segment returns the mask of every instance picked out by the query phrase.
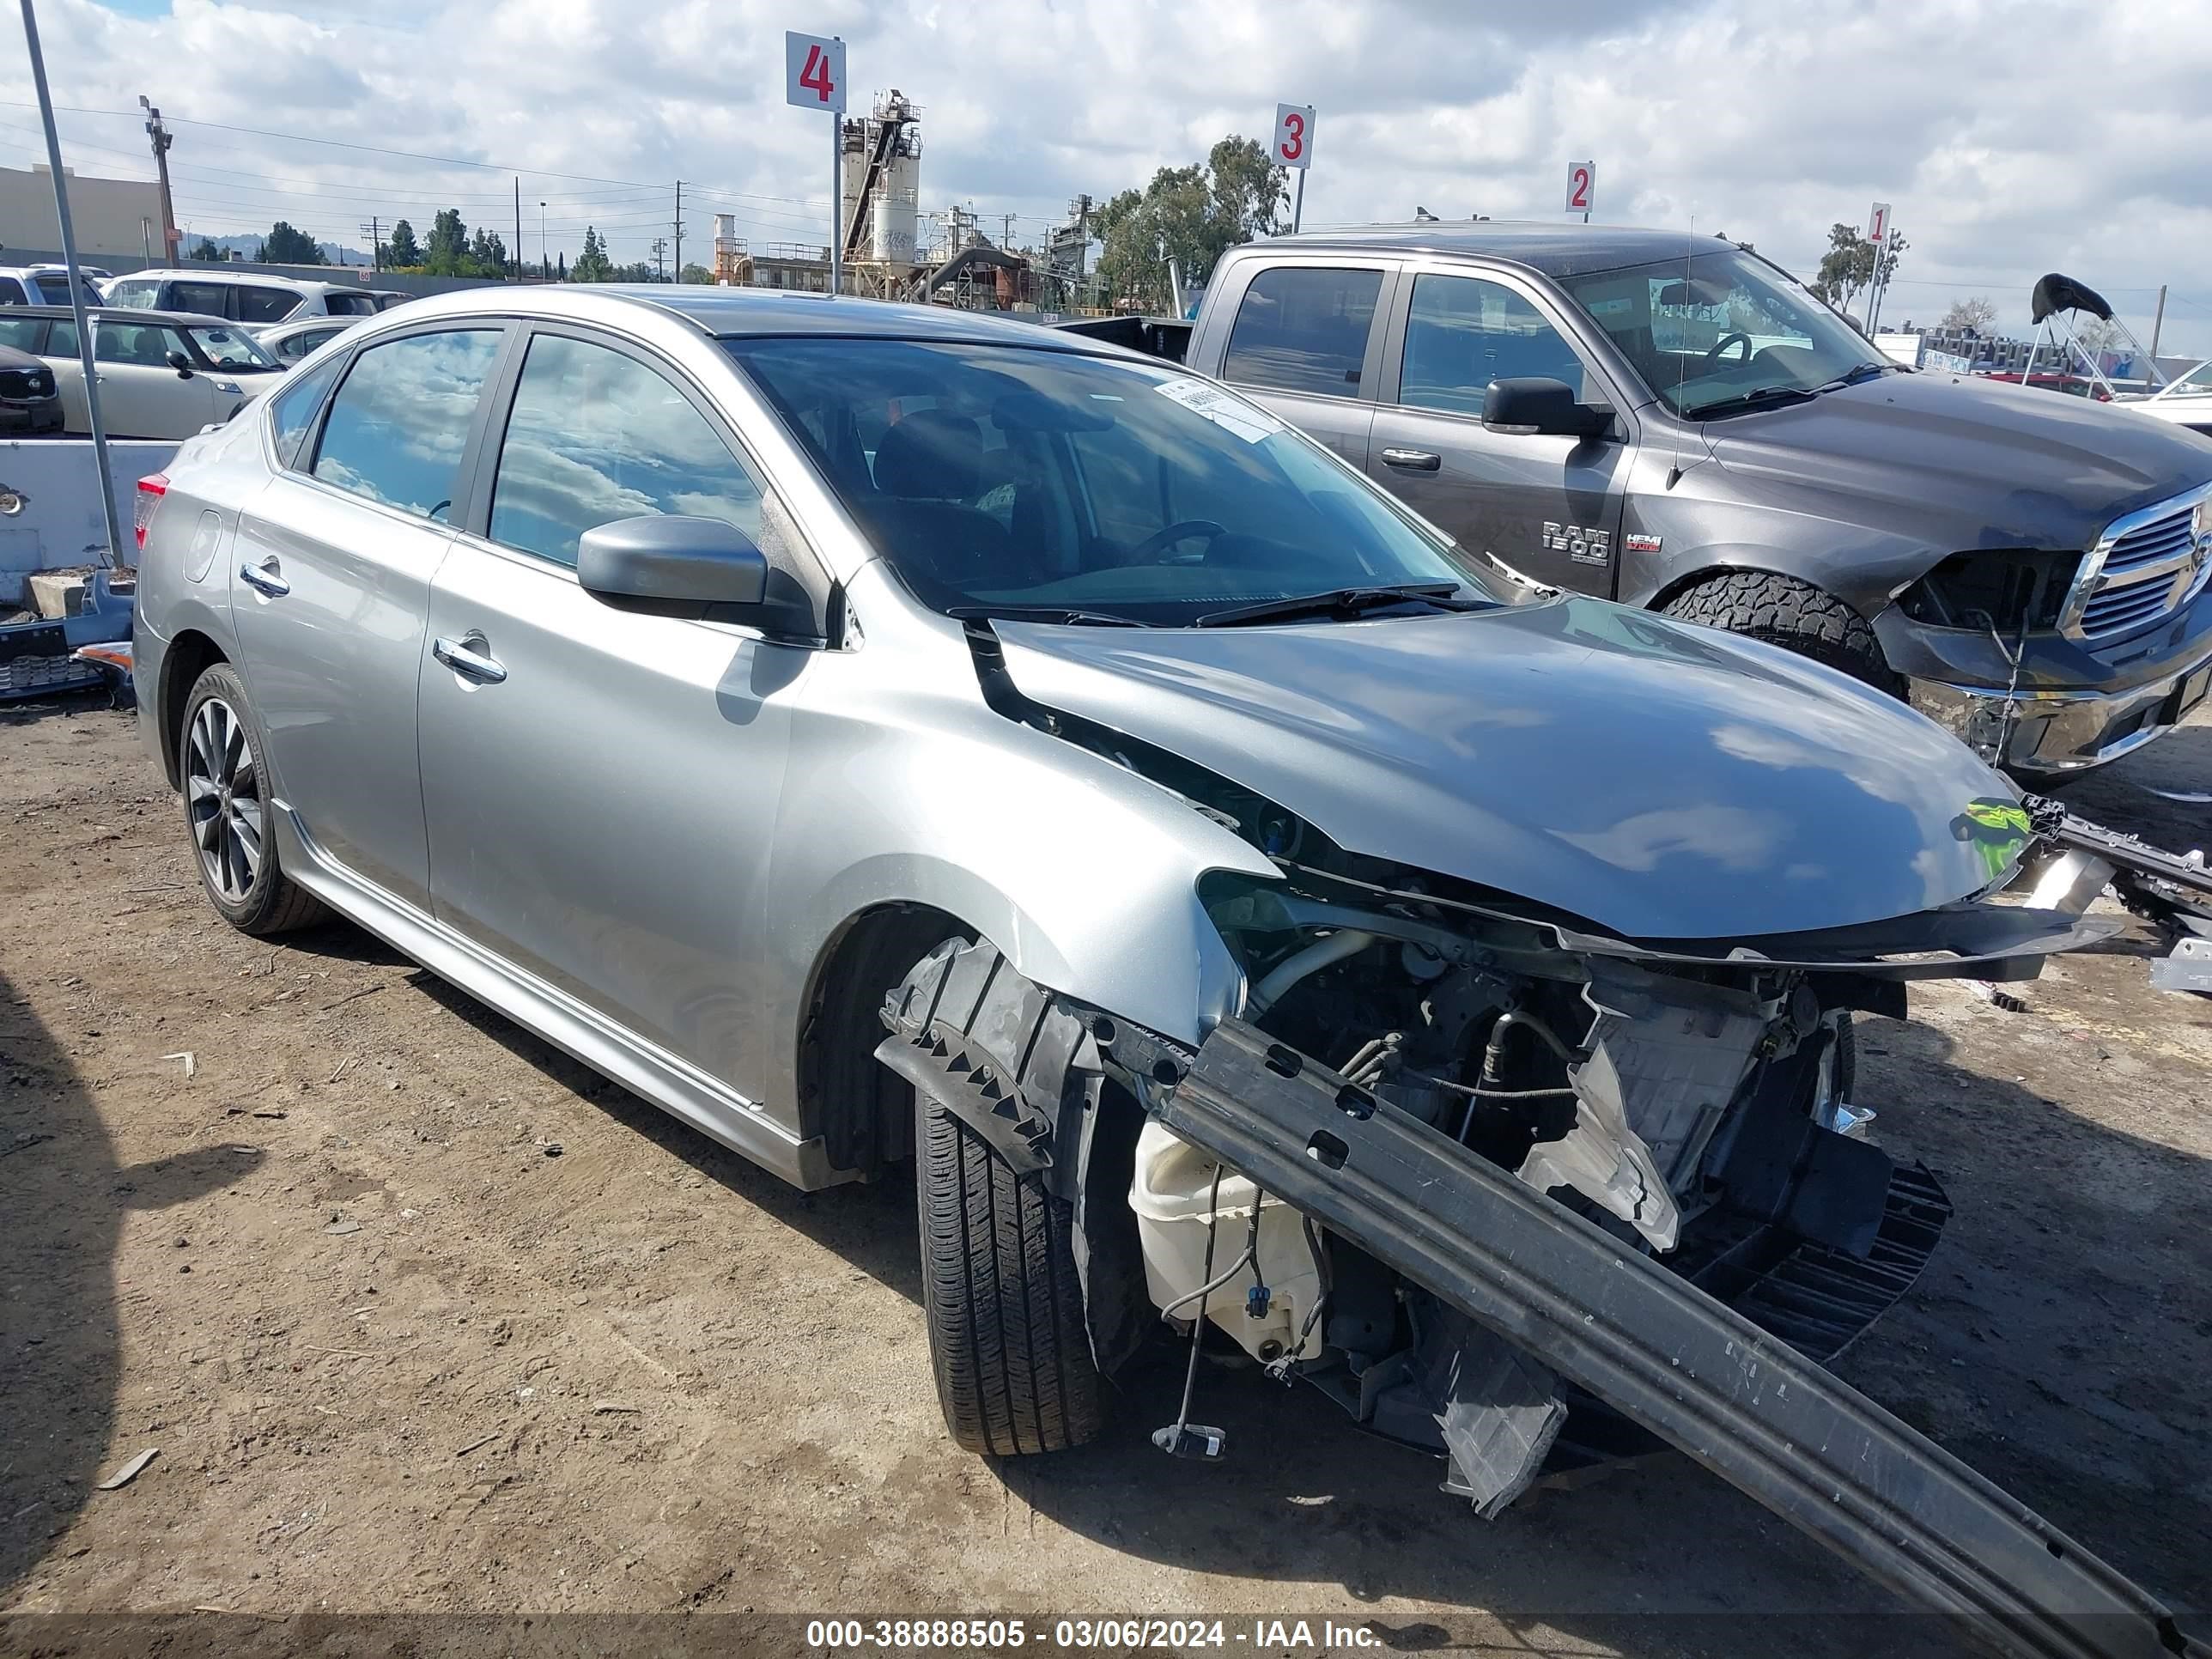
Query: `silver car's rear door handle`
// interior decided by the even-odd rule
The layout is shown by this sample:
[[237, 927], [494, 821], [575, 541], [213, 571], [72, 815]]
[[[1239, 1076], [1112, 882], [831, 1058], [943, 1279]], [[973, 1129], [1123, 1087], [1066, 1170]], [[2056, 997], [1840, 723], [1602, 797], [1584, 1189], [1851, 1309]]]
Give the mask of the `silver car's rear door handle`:
[[281, 577], [276, 560], [272, 556], [258, 566], [250, 563], [241, 564], [239, 572], [239, 578], [266, 597], [283, 597], [290, 592], [290, 584]]
[[433, 642], [433, 654], [437, 659], [457, 672], [484, 684], [500, 684], [507, 678], [506, 667], [488, 653], [488, 641], [482, 633], [472, 631], [460, 638], [438, 637]]
[[1440, 470], [1441, 456], [1436, 453], [1408, 448], [1388, 447], [1382, 450], [1382, 459], [1386, 465], [1404, 470], [1433, 471]]

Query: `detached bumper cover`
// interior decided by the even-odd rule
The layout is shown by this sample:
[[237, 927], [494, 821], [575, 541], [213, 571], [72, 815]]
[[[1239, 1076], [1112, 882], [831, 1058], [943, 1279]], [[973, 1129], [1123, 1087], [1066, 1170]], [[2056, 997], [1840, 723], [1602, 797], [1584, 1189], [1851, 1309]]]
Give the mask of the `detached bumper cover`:
[[[1160, 1120], [1688, 1455], [1872, 1574], [1954, 1619], [2002, 1650], [2059, 1659], [2142, 1659], [2207, 1653], [2154, 1599], [1986, 1480], [1766, 1331], [1468, 1151], [1249, 1026], [1233, 1019], [1218, 1027], [1175, 1085], [1151, 1091]], [[1164, 1084], [1159, 1056], [1113, 1056]]]

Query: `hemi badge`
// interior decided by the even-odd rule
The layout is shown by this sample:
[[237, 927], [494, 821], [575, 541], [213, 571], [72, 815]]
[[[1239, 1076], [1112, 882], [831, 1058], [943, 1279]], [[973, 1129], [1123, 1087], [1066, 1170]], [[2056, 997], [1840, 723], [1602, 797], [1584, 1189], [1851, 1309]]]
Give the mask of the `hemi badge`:
[[1656, 553], [1662, 550], [1662, 536], [1636, 532], [1627, 532], [1623, 538], [1626, 550], [1633, 553]]

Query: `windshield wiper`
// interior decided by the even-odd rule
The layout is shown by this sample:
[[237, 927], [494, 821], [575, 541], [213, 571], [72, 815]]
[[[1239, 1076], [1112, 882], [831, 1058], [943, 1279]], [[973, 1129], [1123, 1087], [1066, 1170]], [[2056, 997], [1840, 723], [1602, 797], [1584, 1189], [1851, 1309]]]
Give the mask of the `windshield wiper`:
[[951, 607], [943, 614], [957, 620], [1002, 620], [1052, 624], [1144, 628], [1151, 625], [1139, 619], [1117, 614], [1060, 606], [978, 605]]
[[1820, 392], [1858, 384], [1865, 380], [1883, 375], [1893, 366], [1888, 363], [1863, 362], [1854, 366], [1818, 388]]
[[1758, 388], [1732, 398], [1717, 400], [1688, 411], [1688, 418], [1700, 420], [1716, 418], [1761, 408], [1785, 406], [1814, 400], [1816, 392], [1795, 386], [1774, 386]]
[[1461, 584], [1447, 581], [1349, 587], [1323, 592], [1261, 602], [1200, 615], [1194, 621], [1195, 627], [1220, 627], [1317, 615], [1350, 620], [1370, 611], [1410, 603], [1425, 603], [1443, 610], [1456, 611], [1486, 608], [1490, 601], [1457, 597]]

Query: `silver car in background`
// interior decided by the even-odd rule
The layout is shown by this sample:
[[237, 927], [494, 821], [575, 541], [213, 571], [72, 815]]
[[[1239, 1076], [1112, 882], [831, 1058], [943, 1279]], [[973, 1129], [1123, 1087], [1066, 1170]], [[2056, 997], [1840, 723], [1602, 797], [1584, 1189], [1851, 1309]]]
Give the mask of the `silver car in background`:
[[[176, 789], [210, 902], [247, 933], [274, 933], [334, 910], [725, 1145], [805, 1188], [868, 1178], [912, 1158], [921, 1195], [924, 1312], [944, 1415], [961, 1444], [994, 1455], [1063, 1449], [1100, 1431], [1113, 1375], [1163, 1319], [1250, 1359], [1449, 1458], [1451, 1487], [1492, 1514], [1528, 1484], [1573, 1403], [1647, 1423], [1889, 1580], [1970, 1610], [2065, 1598], [2094, 1558], [2019, 1544], [2032, 1517], [2010, 1500], [1923, 1512], [1898, 1496], [1942, 1457], [1820, 1368], [1911, 1283], [1949, 1212], [1940, 1187], [1852, 1133], [1850, 1012], [1903, 1014], [1909, 977], [2021, 977], [2099, 925], [1988, 902], [2030, 845], [2018, 794], [1935, 724], [1844, 674], [1765, 645], [1487, 572], [1337, 458], [1221, 386], [1078, 337], [969, 313], [723, 289], [474, 290], [416, 301], [322, 346], [243, 418], [193, 440], [142, 489], [136, 659], [145, 737]], [[1187, 1394], [1159, 1443], [1184, 1456], [1218, 1450]], [[2051, 1583], [1988, 1589], [2000, 1562], [2032, 1559]], [[1783, 1292], [1818, 1265], [1820, 1313]], [[1470, 1275], [1478, 1249], [1518, 1265]]]

